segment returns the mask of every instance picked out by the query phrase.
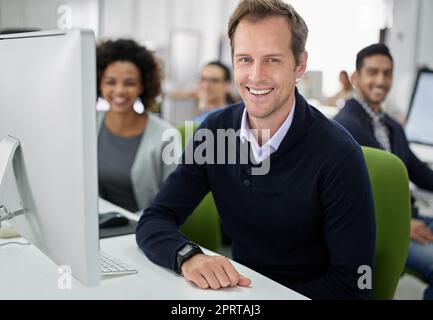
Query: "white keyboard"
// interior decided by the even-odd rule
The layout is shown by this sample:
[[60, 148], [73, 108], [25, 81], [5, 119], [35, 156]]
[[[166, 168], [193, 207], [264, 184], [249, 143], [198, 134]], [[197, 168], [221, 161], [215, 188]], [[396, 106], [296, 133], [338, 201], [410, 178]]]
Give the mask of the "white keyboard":
[[114, 258], [106, 253], [101, 251], [100, 254], [100, 259], [101, 275], [104, 276], [118, 275], [131, 274], [137, 273], [137, 270], [136, 270], [130, 266], [119, 260], [115, 258]]

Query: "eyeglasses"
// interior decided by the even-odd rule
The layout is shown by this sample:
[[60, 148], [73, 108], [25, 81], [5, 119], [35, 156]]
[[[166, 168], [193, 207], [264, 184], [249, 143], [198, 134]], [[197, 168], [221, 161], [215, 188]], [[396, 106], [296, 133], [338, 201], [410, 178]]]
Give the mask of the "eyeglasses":
[[206, 82], [210, 84], [215, 84], [225, 81], [225, 80], [220, 78], [204, 77], [200, 77], [199, 80], [201, 82]]

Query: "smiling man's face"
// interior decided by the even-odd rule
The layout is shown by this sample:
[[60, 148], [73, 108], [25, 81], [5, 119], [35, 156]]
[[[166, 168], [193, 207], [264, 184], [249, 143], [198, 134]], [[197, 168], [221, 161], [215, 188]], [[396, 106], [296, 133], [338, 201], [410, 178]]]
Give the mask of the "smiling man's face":
[[305, 51], [299, 59], [299, 65], [295, 64], [295, 58], [291, 48], [292, 34], [286, 17], [280, 16], [274, 16], [256, 21], [246, 18], [241, 20], [235, 32], [234, 39], [233, 61], [235, 82], [240, 95], [245, 105], [249, 116], [258, 119], [270, 119], [283, 114], [287, 115], [293, 102], [296, 79], [301, 77], [306, 67], [307, 55]]
[[385, 55], [378, 54], [369, 56], [363, 59], [361, 69], [355, 72], [353, 78], [353, 82], [359, 94], [371, 107], [378, 108], [385, 99], [392, 85], [392, 79], [393, 65], [391, 59]]

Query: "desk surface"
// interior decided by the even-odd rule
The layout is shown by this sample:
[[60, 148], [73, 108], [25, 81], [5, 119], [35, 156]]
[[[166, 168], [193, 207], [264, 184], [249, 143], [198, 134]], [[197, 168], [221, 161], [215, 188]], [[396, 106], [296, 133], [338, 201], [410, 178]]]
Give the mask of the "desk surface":
[[410, 146], [411, 149], [420, 160], [427, 163], [427, 164], [432, 165], [433, 163], [433, 146], [424, 145], [415, 143], [411, 143]]
[[[255, 299], [259, 300], [274, 299], [307, 299], [307, 298], [281, 285], [246, 267], [234, 262], [233, 263], [240, 273], [252, 279], [252, 286], [248, 288], [239, 287], [217, 290], [201, 290], [170, 270], [158, 266], [149, 261], [136, 245], [134, 235], [125, 236], [103, 239], [100, 243], [101, 250], [121, 260], [137, 269], [138, 274], [119, 276], [103, 277], [99, 287], [85, 287], [73, 278], [72, 283], [72, 288], [64, 290], [59, 289], [57, 283], [59, 275], [57, 271], [57, 265], [32, 245], [22, 246], [14, 245], [0, 246], [0, 300], [9, 299], [152, 299], [183, 300], [193, 299], [198, 300], [209, 299], [216, 300], [227, 299], [244, 300]], [[112, 206], [108, 202], [100, 201], [100, 212], [117, 210], [123, 212], [132, 218], [138, 219], [137, 216]], [[17, 239], [0, 239], [1, 243]], [[207, 253], [214, 254], [208, 250]]]

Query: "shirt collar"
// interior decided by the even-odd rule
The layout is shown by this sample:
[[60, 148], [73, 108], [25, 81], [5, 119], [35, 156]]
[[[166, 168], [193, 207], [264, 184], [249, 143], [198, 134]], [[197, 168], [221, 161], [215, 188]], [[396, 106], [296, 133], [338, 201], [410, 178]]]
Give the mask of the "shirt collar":
[[[296, 99], [294, 99], [291, 110], [282, 125], [278, 128], [277, 132], [261, 147], [267, 146], [271, 147], [272, 151], [276, 151], [279, 147], [282, 141], [290, 128], [293, 121], [296, 103]], [[243, 111], [240, 132], [240, 138], [242, 142], [249, 141], [249, 142], [258, 146], [258, 144], [254, 136], [251, 132], [250, 129], [247, 116], [247, 111], [246, 106]]]
[[385, 114], [383, 111], [383, 107], [381, 103], [381, 105], [378, 112], [375, 112], [368, 103], [357, 94], [356, 93], [353, 97], [361, 106], [362, 108], [368, 115], [371, 119], [376, 121], [384, 118]]

